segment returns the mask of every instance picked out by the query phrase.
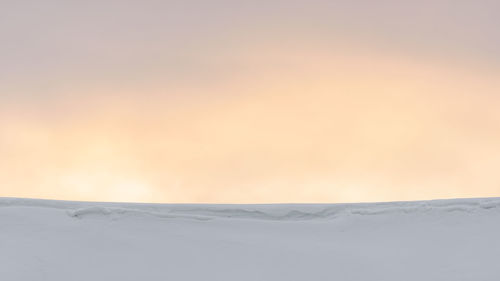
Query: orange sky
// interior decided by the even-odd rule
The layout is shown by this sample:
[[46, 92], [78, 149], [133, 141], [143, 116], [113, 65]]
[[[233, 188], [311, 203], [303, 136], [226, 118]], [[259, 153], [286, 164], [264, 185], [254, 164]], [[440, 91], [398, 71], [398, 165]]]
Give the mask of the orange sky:
[[[266, 8], [222, 5], [204, 9], [174, 1], [176, 13], [154, 9], [138, 2], [129, 8], [102, 7], [91, 1], [88, 7], [79, 7], [68, 4], [29, 9], [12, 3], [7, 21], [13, 24], [8, 31], [11, 47], [2, 52], [9, 59], [0, 69], [0, 175], [0, 196], [27, 197], [78, 200], [197, 203], [345, 202], [500, 196], [500, 67], [498, 53], [486, 51], [499, 44], [498, 33], [490, 27], [487, 6], [456, 6], [450, 11], [444, 1], [437, 6], [425, 1], [411, 9], [390, 1], [386, 9], [366, 4], [354, 6], [343, 0], [334, 8], [319, 0], [290, 7], [278, 1]], [[22, 15], [40, 20], [41, 26], [23, 22]], [[474, 21], [476, 30], [471, 31], [463, 24]], [[389, 26], [379, 20], [385, 16], [392, 20]], [[284, 13], [273, 10], [287, 6]], [[443, 40], [437, 30], [447, 34]], [[91, 25], [90, 15], [97, 16]], [[223, 20], [236, 21], [232, 26]], [[430, 4], [434, 13], [426, 12]]]

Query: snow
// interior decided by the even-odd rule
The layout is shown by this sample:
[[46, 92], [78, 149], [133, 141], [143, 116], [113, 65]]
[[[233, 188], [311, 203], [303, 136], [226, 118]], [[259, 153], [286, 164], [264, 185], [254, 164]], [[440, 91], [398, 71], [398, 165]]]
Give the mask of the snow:
[[47, 280], [53, 281], [82, 280], [274, 280], [385, 280], [500, 280], [500, 198], [466, 199], [358, 204], [329, 204], [227, 205], [103, 203], [58, 201], [10, 198], [0, 198], [0, 281]]

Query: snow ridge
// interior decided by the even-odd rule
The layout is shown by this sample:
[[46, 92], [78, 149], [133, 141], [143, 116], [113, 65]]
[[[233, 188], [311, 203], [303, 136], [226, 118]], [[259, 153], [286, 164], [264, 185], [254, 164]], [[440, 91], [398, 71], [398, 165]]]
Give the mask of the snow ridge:
[[455, 199], [424, 201], [369, 203], [341, 204], [273, 204], [263, 205], [253, 204], [243, 205], [221, 204], [151, 204], [129, 203], [109, 203], [62, 201], [14, 198], [0, 198], [0, 207], [23, 207], [52, 208], [65, 210], [67, 215], [74, 218], [83, 218], [89, 216], [139, 216], [144, 215], [170, 219], [176, 218], [200, 220], [208, 220], [226, 218], [269, 220], [297, 220], [332, 219], [340, 216], [357, 215], [404, 214], [430, 212], [473, 212], [481, 210], [500, 209], [500, 198]]

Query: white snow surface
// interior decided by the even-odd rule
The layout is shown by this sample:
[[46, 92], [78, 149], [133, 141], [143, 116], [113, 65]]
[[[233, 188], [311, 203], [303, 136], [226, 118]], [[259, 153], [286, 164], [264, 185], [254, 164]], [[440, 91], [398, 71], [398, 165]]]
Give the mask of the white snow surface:
[[0, 281], [47, 280], [53, 281], [90, 280], [212, 280], [217, 281], [234, 280], [384, 280], [438, 280], [443, 281], [472, 280], [500, 280], [500, 198], [469, 199], [355, 204], [282, 204], [260, 205], [152, 204], [78, 202], [10, 198], [0, 198]]

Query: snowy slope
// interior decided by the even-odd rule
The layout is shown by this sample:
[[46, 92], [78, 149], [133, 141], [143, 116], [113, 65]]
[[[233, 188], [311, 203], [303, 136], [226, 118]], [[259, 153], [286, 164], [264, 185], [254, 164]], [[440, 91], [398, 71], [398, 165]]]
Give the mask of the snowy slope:
[[306, 205], [172, 205], [99, 203], [0, 198], [0, 281], [44, 280], [57, 281], [82, 280], [232, 280], [381, 280], [386, 281], [399, 280], [500, 280], [500, 198], [361, 204]]

